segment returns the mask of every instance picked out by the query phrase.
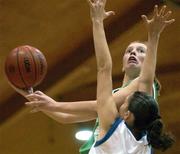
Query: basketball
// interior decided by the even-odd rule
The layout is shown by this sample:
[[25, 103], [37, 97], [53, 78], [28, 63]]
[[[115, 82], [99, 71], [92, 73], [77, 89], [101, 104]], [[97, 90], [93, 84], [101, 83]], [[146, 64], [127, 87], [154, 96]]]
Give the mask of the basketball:
[[9, 82], [11, 82], [15, 87], [23, 89], [26, 88], [34, 87], [41, 83], [41, 82], [44, 78], [47, 72], [47, 64], [46, 59], [42, 52], [37, 49], [33, 47], [28, 45], [23, 45], [25, 46], [20, 46], [12, 50], [8, 55], [5, 61], [5, 73]]

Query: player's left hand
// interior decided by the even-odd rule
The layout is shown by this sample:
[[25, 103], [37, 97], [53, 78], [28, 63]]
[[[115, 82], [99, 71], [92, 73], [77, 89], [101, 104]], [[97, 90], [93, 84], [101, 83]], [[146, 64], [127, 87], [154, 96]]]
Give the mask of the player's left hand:
[[141, 16], [144, 22], [145, 23], [148, 30], [148, 33], [153, 35], [155, 34], [160, 35], [160, 34], [164, 29], [166, 26], [171, 24], [176, 20], [174, 19], [169, 19], [169, 18], [172, 13], [172, 11], [166, 11], [166, 5], [163, 6], [160, 10], [159, 12], [158, 7], [159, 6], [155, 5], [154, 10], [153, 16], [152, 19], [148, 19], [146, 15], [143, 15]]
[[114, 11], [110, 11], [106, 12], [105, 10], [106, 0], [87, 0], [88, 4], [89, 4], [91, 17], [92, 21], [102, 21], [108, 17], [115, 14]]

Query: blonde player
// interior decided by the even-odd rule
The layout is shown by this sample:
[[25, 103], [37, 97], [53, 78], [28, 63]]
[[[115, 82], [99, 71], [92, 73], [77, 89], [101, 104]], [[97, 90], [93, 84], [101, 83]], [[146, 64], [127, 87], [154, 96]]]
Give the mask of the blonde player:
[[[153, 19], [149, 20], [144, 14], [142, 17], [148, 28], [148, 39], [147, 52], [138, 78], [136, 87], [130, 86], [131, 87], [123, 90], [126, 91], [131, 91], [131, 88], [136, 91], [127, 96], [122, 106], [118, 107], [112, 94], [112, 62], [108, 46], [106, 45], [102, 47], [102, 42], [105, 42], [105, 34], [103, 30], [103, 20], [114, 12], [105, 12], [104, 8], [107, 0], [93, 0], [95, 1], [88, 0], [91, 12], [91, 17], [93, 25], [93, 32], [97, 65], [97, 110], [99, 121], [99, 133], [96, 141], [90, 150], [89, 154], [149, 154], [152, 152], [151, 147], [162, 150], [165, 150], [173, 144], [173, 139], [162, 131], [163, 123], [159, 112], [158, 105], [152, 95], [152, 85], [154, 80], [155, 74], [157, 47], [160, 34], [164, 27], [168, 24], [172, 23], [174, 20], [166, 21], [169, 14], [165, 12], [165, 5], [159, 13], [157, 6], [155, 6]], [[133, 53], [132, 55], [134, 55], [140, 51], [138, 45], [129, 49], [126, 53]], [[132, 57], [130, 60], [131, 65], [136, 64], [137, 63], [136, 58]]]

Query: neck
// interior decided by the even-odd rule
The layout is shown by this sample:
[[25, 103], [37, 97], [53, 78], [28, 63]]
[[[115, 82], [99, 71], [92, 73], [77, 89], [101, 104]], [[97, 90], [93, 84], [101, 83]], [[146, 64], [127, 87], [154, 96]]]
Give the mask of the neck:
[[124, 86], [130, 81], [136, 78], [137, 77], [139, 76], [132, 75], [128, 75], [125, 73], [123, 80], [123, 85], [121, 86]]
[[143, 136], [142, 132], [137, 129], [133, 127], [132, 123], [126, 121], [125, 123], [128, 128], [134, 136], [136, 139], [137, 140], [141, 139], [142, 135]]

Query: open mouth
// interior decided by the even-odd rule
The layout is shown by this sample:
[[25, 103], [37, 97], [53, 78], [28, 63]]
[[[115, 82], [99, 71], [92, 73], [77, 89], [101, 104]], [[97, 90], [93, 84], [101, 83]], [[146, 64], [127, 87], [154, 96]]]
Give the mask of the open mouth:
[[137, 59], [133, 56], [130, 56], [128, 60], [128, 63], [132, 63], [137, 64], [138, 63]]

